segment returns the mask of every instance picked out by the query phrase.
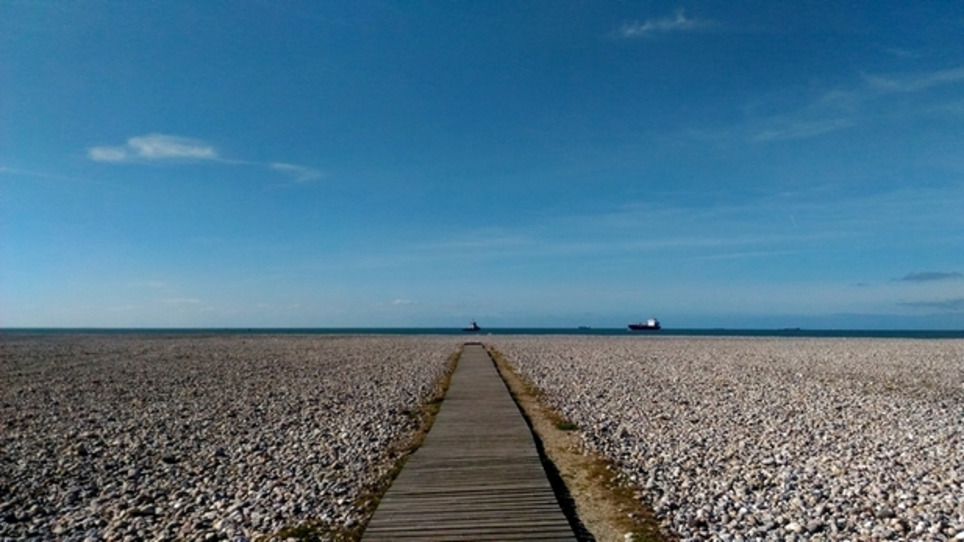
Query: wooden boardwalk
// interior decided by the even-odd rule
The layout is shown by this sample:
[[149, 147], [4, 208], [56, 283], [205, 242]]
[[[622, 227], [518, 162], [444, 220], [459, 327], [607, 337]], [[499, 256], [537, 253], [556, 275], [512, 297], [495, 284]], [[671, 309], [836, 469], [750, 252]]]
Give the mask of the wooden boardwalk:
[[556, 499], [542, 465], [530, 429], [482, 345], [466, 344], [435, 422], [421, 447], [410, 458], [380, 503], [364, 533], [363, 540], [577, 540]]

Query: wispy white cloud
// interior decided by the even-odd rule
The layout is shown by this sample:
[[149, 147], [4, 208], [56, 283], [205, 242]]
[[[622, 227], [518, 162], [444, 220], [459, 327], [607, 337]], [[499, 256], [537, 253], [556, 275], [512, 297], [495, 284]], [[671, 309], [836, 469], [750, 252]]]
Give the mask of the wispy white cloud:
[[93, 147], [88, 150], [88, 156], [91, 160], [99, 162], [122, 162], [127, 160], [129, 156], [128, 150], [123, 147]]
[[220, 158], [213, 147], [197, 140], [186, 138], [156, 134], [134, 137], [128, 140], [128, 146], [136, 152], [137, 156], [148, 160], [165, 159], [184, 159], [207, 160]]
[[[954, 234], [964, 223], [959, 210], [964, 203], [963, 185], [938, 188], [908, 187], [867, 195], [850, 195], [837, 190], [826, 191], [817, 186], [811, 193], [761, 195], [738, 202], [715, 205], [711, 208], [687, 205], [676, 196], [675, 201], [627, 203], [605, 212], [572, 215], [545, 222], [544, 227], [528, 233], [530, 240], [527, 253], [557, 252], [575, 254], [636, 254], [648, 252], [707, 258], [780, 256], [788, 254], [859, 245], [866, 246], [879, 240], [879, 233], [896, 225], [913, 234], [911, 244], [925, 238], [933, 243], [952, 245], [958, 241]], [[951, 279], [959, 278], [953, 271], [920, 277]], [[890, 247], [900, 249], [902, 245], [893, 242]]]
[[872, 90], [879, 93], [901, 93], [918, 92], [942, 85], [964, 82], [964, 67], [913, 74], [882, 76], [878, 75], [863, 75], [868, 87]]
[[703, 30], [715, 26], [713, 21], [686, 17], [684, 9], [678, 9], [674, 15], [655, 19], [649, 19], [643, 22], [637, 21], [623, 24], [616, 34], [625, 39], [642, 38], [649, 38], [660, 35], [681, 32], [689, 32]]
[[96, 162], [118, 164], [145, 163], [179, 163], [214, 162], [228, 165], [264, 167], [281, 173], [291, 178], [294, 182], [303, 183], [321, 177], [322, 173], [314, 168], [282, 162], [257, 162], [223, 158], [215, 147], [210, 144], [198, 139], [172, 135], [154, 133], [129, 138], [125, 144], [116, 146], [95, 146], [87, 149], [88, 158]]
[[786, 122], [775, 122], [773, 127], [765, 128], [753, 135], [751, 139], [755, 141], [773, 141], [810, 138], [855, 126], [855, 122], [849, 119], [837, 118], [809, 120], [797, 120]]
[[52, 181], [65, 181], [74, 183], [97, 184], [104, 184], [103, 182], [86, 179], [78, 178], [67, 176], [47, 173], [38, 171], [26, 170], [4, 166], [0, 166], [0, 175], [5, 175], [29, 177]]
[[[964, 67], [900, 75], [861, 75], [859, 82], [847, 88], [830, 89], [808, 102], [800, 104], [797, 108], [763, 117], [751, 118], [742, 129], [746, 140], [754, 142], [768, 142], [784, 140], [813, 138], [868, 123], [895, 117], [913, 115], [956, 114], [962, 110], [960, 101], [940, 101], [927, 103], [921, 100], [915, 100], [911, 103], [892, 104], [888, 101], [899, 95], [924, 92], [939, 87], [964, 83]], [[732, 138], [732, 134], [724, 134], [728, 138]]]
[[100, 162], [111, 162], [115, 163], [136, 161], [207, 160], [218, 160], [219, 156], [216, 150], [211, 146], [199, 140], [183, 137], [160, 134], [150, 134], [129, 138], [124, 146], [96, 146], [88, 149], [88, 157], [92, 160]]
[[964, 279], [964, 274], [957, 272], [914, 272], [908, 274], [901, 278], [895, 280], [910, 282], [925, 282], [947, 280], [957, 280]]
[[292, 177], [295, 182], [301, 183], [316, 179], [322, 176], [322, 172], [308, 167], [292, 164], [275, 162], [268, 165], [270, 168], [288, 175]]
[[408, 299], [396, 299], [392, 301], [392, 305], [399, 306], [415, 305], [418, 304], [417, 301]]

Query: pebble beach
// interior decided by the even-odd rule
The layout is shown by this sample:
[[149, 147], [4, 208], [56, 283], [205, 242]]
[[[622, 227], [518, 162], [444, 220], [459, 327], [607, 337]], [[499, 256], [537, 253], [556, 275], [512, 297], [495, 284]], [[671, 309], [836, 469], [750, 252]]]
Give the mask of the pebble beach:
[[413, 413], [430, 396], [461, 341], [450, 337], [190, 336], [57, 335], [3, 336], [0, 345], [0, 540], [262, 540], [309, 520], [337, 532], [350, 531], [368, 516], [364, 500], [395, 463], [398, 448], [418, 429]]
[[964, 540], [964, 340], [694, 338], [648, 336], [627, 338], [557, 337], [498, 337], [491, 342], [527, 378], [545, 393], [546, 400], [582, 432], [585, 449], [598, 452], [615, 462], [627, 481], [638, 488], [638, 497], [652, 506], [666, 531], [682, 540]]
[[[350, 531], [368, 518], [365, 500], [398, 459], [398, 449], [417, 429], [412, 414], [430, 395], [464, 336], [292, 336], [270, 335], [155, 336], [56, 335], [4, 336], [0, 345], [0, 540], [262, 540], [307, 521], [319, 522], [335, 532]], [[722, 338], [654, 336], [613, 337], [481, 336], [545, 394], [545, 400], [579, 428], [584, 449], [610, 458], [642, 501], [653, 507], [667, 535], [682, 540], [964, 540], [964, 340]]]

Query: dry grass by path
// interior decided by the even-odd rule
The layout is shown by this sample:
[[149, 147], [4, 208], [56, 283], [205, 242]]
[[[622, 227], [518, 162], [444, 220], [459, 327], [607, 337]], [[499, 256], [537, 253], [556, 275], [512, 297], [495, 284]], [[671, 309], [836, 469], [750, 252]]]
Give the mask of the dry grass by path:
[[487, 347], [512, 395], [521, 408], [539, 440], [545, 454], [558, 471], [575, 506], [578, 518], [598, 542], [624, 542], [628, 540], [639, 542], [655, 542], [672, 540], [660, 532], [659, 525], [651, 510], [642, 505], [634, 489], [619, 476], [618, 471], [609, 461], [595, 453], [585, 453], [575, 426], [541, 401], [541, 392], [515, 371], [508, 359], [493, 347]]

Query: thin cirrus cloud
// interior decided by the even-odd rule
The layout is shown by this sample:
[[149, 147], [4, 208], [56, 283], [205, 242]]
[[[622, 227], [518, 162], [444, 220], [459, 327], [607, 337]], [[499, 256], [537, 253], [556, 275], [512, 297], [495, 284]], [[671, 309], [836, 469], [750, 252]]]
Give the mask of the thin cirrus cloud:
[[908, 274], [901, 278], [895, 280], [907, 282], [926, 282], [946, 280], [964, 279], [964, 274], [957, 272], [914, 272]]
[[[747, 139], [753, 142], [769, 142], [812, 138], [858, 126], [867, 122], [879, 121], [885, 117], [878, 114], [869, 114], [867, 110], [895, 95], [925, 92], [933, 88], [964, 84], [964, 67], [911, 74], [887, 75], [888, 76], [863, 74], [860, 83], [849, 88], [828, 90], [815, 100], [801, 105], [794, 110], [764, 118], [751, 120]], [[930, 105], [928, 109], [906, 110], [911, 113], [933, 114], [926, 111], [938, 111], [947, 114], [956, 114], [962, 110], [960, 102], [953, 101]], [[729, 138], [733, 134], [724, 134]]]
[[788, 122], [768, 128], [763, 129], [751, 137], [751, 141], [773, 141], [810, 138], [851, 127], [856, 124], [852, 120], [839, 118], [834, 119], [804, 120], [797, 120]]
[[934, 87], [964, 82], [964, 67], [958, 67], [910, 75], [898, 76], [864, 75], [864, 77], [869, 87], [880, 93], [904, 93], [924, 91]]
[[310, 168], [293, 164], [276, 162], [267, 165], [272, 169], [286, 174], [292, 177], [297, 182], [304, 182], [321, 177], [321, 172]]
[[223, 158], [213, 146], [198, 139], [154, 133], [129, 138], [124, 145], [112, 146], [95, 146], [88, 149], [88, 158], [96, 162], [107, 163], [169, 163], [192, 162], [215, 162], [233, 165], [242, 165], [266, 167], [289, 176], [296, 182], [303, 182], [320, 177], [322, 173], [309, 167], [280, 162], [264, 163]]
[[211, 146], [199, 140], [182, 137], [159, 134], [149, 134], [144, 136], [130, 137], [124, 146], [99, 146], [88, 149], [88, 157], [94, 161], [116, 163], [125, 162], [148, 161], [193, 160], [218, 160], [219, 156], [216, 150]]
[[687, 17], [683, 9], [679, 9], [671, 16], [623, 24], [616, 34], [625, 39], [644, 38], [650, 38], [665, 34], [703, 30], [715, 26], [712, 21]]

